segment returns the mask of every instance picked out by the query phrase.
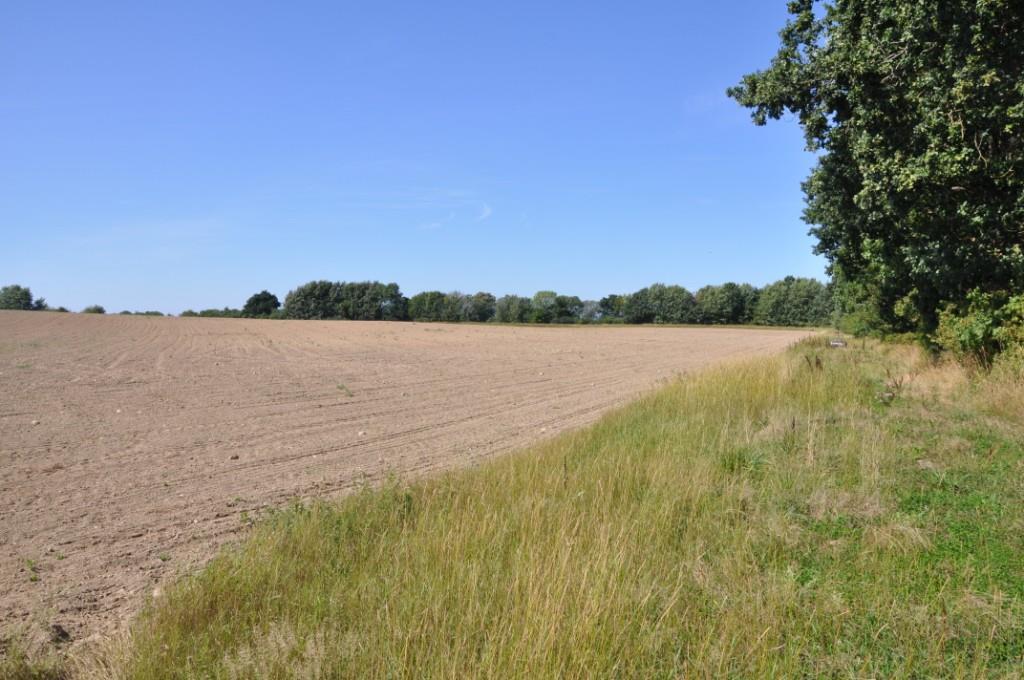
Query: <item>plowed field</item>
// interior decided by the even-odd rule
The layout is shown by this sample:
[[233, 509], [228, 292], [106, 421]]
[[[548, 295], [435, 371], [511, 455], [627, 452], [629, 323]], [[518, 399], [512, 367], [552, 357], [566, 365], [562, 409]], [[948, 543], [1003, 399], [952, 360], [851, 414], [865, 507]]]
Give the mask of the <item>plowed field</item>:
[[32, 312], [0, 312], [0, 633], [25, 625], [36, 632], [58, 622], [77, 639], [116, 628], [163, 579], [201, 564], [245, 525], [244, 517], [292, 498], [340, 493], [393, 472], [404, 477], [478, 461], [588, 422], [662, 381], [722, 360], [778, 351], [808, 333], [794, 330], [645, 327], [527, 327], [369, 322], [332, 322], [102, 316]]

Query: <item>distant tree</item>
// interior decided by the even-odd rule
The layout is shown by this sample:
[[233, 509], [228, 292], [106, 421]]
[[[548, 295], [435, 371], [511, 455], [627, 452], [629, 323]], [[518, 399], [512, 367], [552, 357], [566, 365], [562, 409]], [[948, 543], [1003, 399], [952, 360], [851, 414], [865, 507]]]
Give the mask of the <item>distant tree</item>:
[[531, 299], [515, 295], [505, 295], [497, 300], [495, 304], [495, 313], [494, 320], [503, 323], [525, 323], [530, 320], [531, 314]]
[[784, 279], [771, 284], [762, 289], [754, 315], [754, 323], [766, 325], [789, 325], [794, 326], [821, 325], [829, 322], [832, 308], [832, 297], [830, 289], [817, 280], [789, 276]]
[[83, 309], [81, 313], [92, 314], [106, 314], [106, 311], [104, 307], [100, 305], [92, 305]]
[[624, 316], [627, 322], [639, 324], [648, 323], [668, 323], [675, 324], [696, 322], [696, 303], [692, 294], [683, 287], [672, 285], [654, 284], [629, 295], [624, 306]]
[[441, 321], [451, 322], [455, 322], [463, 320], [463, 316], [467, 303], [467, 296], [459, 291], [452, 291], [445, 294], [441, 312]]
[[220, 309], [211, 308], [202, 310], [198, 312], [198, 316], [202, 317], [225, 318], [241, 318], [242, 314], [241, 310], [227, 307]]
[[698, 290], [695, 296], [697, 322], [708, 324], [737, 324], [742, 323], [746, 312], [746, 296], [744, 290], [739, 285], [730, 282], [719, 286], [706, 286]]
[[179, 317], [195, 317], [199, 316], [197, 312], [191, 309], [186, 309], [180, 313]]
[[332, 282], [320, 280], [307, 283], [288, 293], [283, 308], [283, 317], [301, 319], [395, 320], [404, 320], [408, 318], [408, 300], [402, 295], [397, 283], [384, 284], [376, 281], [358, 282]]
[[340, 318], [340, 285], [326, 280], [320, 280], [303, 284], [287, 294], [283, 308], [285, 316], [292, 319], [329, 319]]
[[580, 314], [580, 321], [584, 323], [595, 323], [601, 321], [602, 313], [600, 303], [594, 300], [584, 300]]
[[380, 290], [380, 298], [379, 302], [380, 318], [383, 320], [404, 321], [409, 319], [408, 312], [408, 299], [401, 292], [397, 283], [389, 283], [384, 285]]
[[552, 323], [557, 318], [558, 310], [558, 295], [553, 291], [538, 291], [533, 297], [531, 301], [529, 321], [533, 323]]
[[425, 291], [412, 296], [408, 303], [408, 317], [414, 321], [435, 322], [444, 320], [445, 304], [445, 294], [440, 291]]
[[754, 313], [760, 296], [760, 290], [749, 284], [740, 284], [738, 289], [743, 300], [743, 311], [738, 322], [748, 324], [753, 322]]
[[685, 288], [675, 285], [663, 286], [656, 284], [651, 287], [651, 295], [656, 312], [655, 323], [669, 323], [673, 324], [694, 323], [696, 319], [696, 306], [694, 295]]
[[119, 315], [132, 315], [133, 313], [132, 311], [128, 310], [121, 310], [123, 311], [119, 312]]
[[655, 317], [655, 313], [652, 306], [649, 292], [649, 288], [643, 288], [624, 297], [623, 310], [623, 317], [626, 322], [632, 324], [641, 324], [652, 323]]
[[467, 299], [463, 314], [463, 320], [475, 322], [485, 322], [490, 320], [496, 314], [496, 300], [494, 295], [486, 292], [478, 292]]
[[571, 296], [557, 295], [554, 323], [578, 323], [583, 309], [583, 301], [577, 296]]
[[[29, 288], [18, 285], [8, 285], [0, 289], [0, 309], [9, 310], [31, 310], [35, 309], [31, 292]], [[45, 308], [45, 301], [43, 301], [44, 306]]]
[[621, 320], [625, 317], [625, 309], [628, 297], [623, 295], [612, 294], [601, 299], [598, 303], [601, 320], [607, 322]]
[[266, 290], [262, 291], [251, 296], [246, 302], [242, 310], [243, 317], [266, 318], [271, 316], [276, 310], [280, 308], [281, 304], [276, 296]]

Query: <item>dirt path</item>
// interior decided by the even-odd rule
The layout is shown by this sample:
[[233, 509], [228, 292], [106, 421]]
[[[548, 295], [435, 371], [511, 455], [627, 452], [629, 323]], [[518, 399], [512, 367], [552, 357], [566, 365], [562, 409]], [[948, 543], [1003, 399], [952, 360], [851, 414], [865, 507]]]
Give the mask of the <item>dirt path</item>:
[[334, 494], [393, 470], [405, 476], [470, 463], [588, 422], [664, 379], [724, 359], [777, 351], [807, 334], [801, 331], [654, 327], [519, 327], [357, 322], [302, 322], [102, 316], [0, 311], [0, 600], [0, 633], [24, 626], [37, 633], [58, 622], [76, 639], [115, 628], [137, 609], [157, 582], [205, 560], [244, 526], [241, 515], [298, 496]]

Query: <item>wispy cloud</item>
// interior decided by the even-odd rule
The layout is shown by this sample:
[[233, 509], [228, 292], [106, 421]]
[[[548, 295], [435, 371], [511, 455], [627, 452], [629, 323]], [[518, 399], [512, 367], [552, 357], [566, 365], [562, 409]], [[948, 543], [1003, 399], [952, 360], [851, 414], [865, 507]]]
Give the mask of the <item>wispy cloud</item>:
[[477, 219], [478, 223], [488, 219], [492, 215], [493, 211], [489, 204], [483, 201]]

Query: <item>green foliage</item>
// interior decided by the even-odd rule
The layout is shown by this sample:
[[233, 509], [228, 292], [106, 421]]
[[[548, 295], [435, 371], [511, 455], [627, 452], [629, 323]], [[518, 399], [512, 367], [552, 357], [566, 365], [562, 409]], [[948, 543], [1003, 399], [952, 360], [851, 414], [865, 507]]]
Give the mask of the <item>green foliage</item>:
[[408, 301], [401, 293], [396, 283], [385, 284], [378, 282], [332, 282], [321, 280], [307, 283], [287, 293], [283, 309], [284, 317], [294, 319], [400, 320], [408, 319]]
[[583, 308], [583, 301], [577, 296], [573, 296], [557, 295], [555, 299], [555, 315], [554, 322], [563, 324], [579, 322]]
[[813, 279], [788, 277], [767, 286], [761, 290], [753, 316], [754, 323], [764, 325], [807, 326], [828, 324], [832, 314], [832, 295], [827, 286]]
[[625, 312], [628, 296], [613, 294], [601, 299], [598, 303], [598, 307], [600, 311], [600, 317], [602, 321], [609, 322], [622, 321], [625, 317]]
[[493, 294], [485, 292], [479, 292], [467, 298], [463, 309], [462, 320], [477, 322], [485, 322], [491, 320], [494, 316], [496, 312], [496, 300]]
[[198, 317], [199, 315], [197, 312], [191, 309], [186, 309], [180, 313], [179, 317]]
[[212, 308], [199, 311], [197, 316], [201, 317], [224, 318], [241, 318], [242, 314], [241, 310], [227, 307], [220, 309]]
[[287, 294], [283, 308], [286, 317], [294, 319], [327, 319], [340, 318], [339, 284], [324, 280], [310, 282], [300, 286]]
[[797, 0], [788, 3], [792, 17], [781, 33], [781, 47], [767, 69], [746, 76], [729, 94], [751, 110], [756, 125], [792, 112], [799, 118], [809, 148], [818, 152], [818, 163], [803, 187], [807, 201], [805, 217], [818, 241], [817, 251], [827, 257], [836, 283], [858, 285], [860, 322], [876, 321], [888, 330], [933, 332], [941, 309], [967, 306], [970, 292], [997, 293], [1024, 288], [1024, 254], [1020, 245], [1024, 212], [1024, 81], [1020, 78], [1024, 48], [1024, 16], [1018, 0], [843, 0], [831, 3]]
[[408, 312], [409, 318], [415, 321], [437, 322], [446, 320], [446, 314], [445, 293], [438, 291], [425, 291], [412, 296], [408, 303]]
[[1008, 298], [1002, 295], [974, 291], [968, 295], [966, 308], [960, 308], [950, 305], [939, 313], [939, 322], [935, 337], [936, 343], [959, 359], [977, 363], [983, 366], [990, 366], [996, 355], [1002, 351], [1024, 346], [1024, 294]]
[[495, 304], [495, 320], [502, 323], [527, 323], [532, 317], [532, 303], [530, 298], [523, 297], [515, 295], [505, 295], [497, 300]]
[[106, 314], [105, 308], [101, 305], [92, 305], [83, 309], [81, 313], [88, 314]]
[[583, 301], [579, 316], [581, 323], [594, 323], [600, 321], [602, 318], [602, 313], [599, 301], [590, 300]]
[[623, 307], [623, 316], [628, 323], [643, 323], [676, 324], [695, 323], [697, 319], [696, 301], [692, 293], [680, 286], [657, 283], [640, 290], [627, 297]]
[[527, 321], [534, 323], [557, 323], [561, 324], [578, 323], [583, 309], [583, 302], [579, 297], [560, 295], [552, 291], [538, 291], [530, 301]]
[[555, 320], [557, 313], [557, 294], [553, 291], [538, 291], [533, 297], [531, 301], [531, 309], [529, 321], [533, 323], [551, 323]]
[[471, 296], [455, 291], [446, 294], [439, 291], [426, 291], [409, 298], [408, 309], [409, 318], [416, 321], [439, 321], [454, 322], [458, 321], [477, 322], [486, 322], [494, 317], [496, 310], [496, 300], [491, 293], [479, 292]]
[[695, 296], [697, 322], [708, 324], [739, 324], [748, 323], [752, 320], [759, 294], [758, 290], [747, 284], [738, 284], [730, 282], [719, 286], [706, 286], [698, 290]]
[[281, 307], [281, 303], [276, 296], [266, 290], [262, 291], [251, 296], [246, 302], [242, 310], [242, 315], [246, 317], [261, 318], [268, 318], [277, 310]]
[[35, 301], [29, 288], [14, 284], [0, 288], [0, 310], [22, 310], [26, 311], [31, 310], [40, 311], [48, 309], [44, 298], [40, 298]]

